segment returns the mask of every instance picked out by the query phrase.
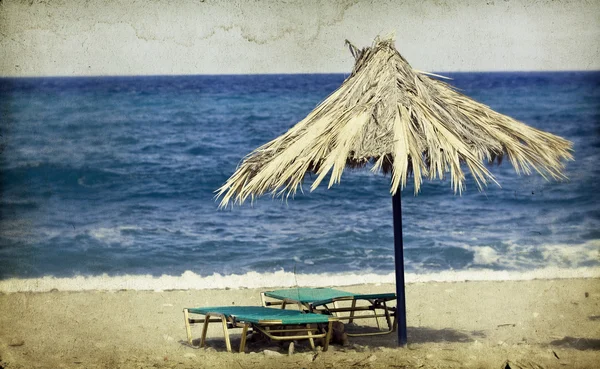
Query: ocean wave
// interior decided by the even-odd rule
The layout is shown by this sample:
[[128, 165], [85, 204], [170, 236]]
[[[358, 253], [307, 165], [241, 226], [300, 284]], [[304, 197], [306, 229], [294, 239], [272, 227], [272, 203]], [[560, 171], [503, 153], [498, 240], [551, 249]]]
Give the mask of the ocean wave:
[[486, 245], [476, 246], [464, 244], [455, 246], [456, 247], [465, 249], [473, 254], [473, 259], [469, 266], [477, 267], [475, 266], [516, 265], [538, 266], [542, 265], [553, 266], [561, 268], [576, 268], [582, 266], [587, 266], [591, 263], [600, 260], [600, 240], [594, 239], [583, 243], [575, 244], [545, 244], [539, 245], [516, 243], [509, 241], [503, 242], [499, 245]]
[[94, 189], [102, 187], [110, 187], [122, 180], [123, 175], [111, 170], [78, 165], [67, 165], [58, 163], [30, 161], [23, 163], [19, 163], [3, 169], [3, 177], [6, 187], [11, 188], [19, 188], [25, 186], [33, 189], [38, 186], [42, 189], [46, 189], [50, 186], [54, 186], [64, 191], [65, 189], [82, 188]]
[[[97, 276], [80, 276], [68, 278], [58, 278], [51, 276], [27, 279], [9, 279], [0, 281], [0, 293], [67, 291], [89, 291], [98, 290], [111, 291], [128, 290], [149, 291], [224, 289], [237, 289], [252, 288], [257, 289], [276, 288], [344, 286], [364, 284], [395, 284], [395, 274], [359, 273], [338, 273], [300, 274], [282, 270], [272, 273], [249, 272], [244, 274], [225, 275], [215, 274], [204, 277], [188, 270], [179, 276], [164, 275], [157, 277], [146, 275], [109, 276], [105, 274]], [[513, 271], [471, 270], [455, 271], [451, 270], [426, 274], [406, 273], [405, 280], [407, 284], [422, 283], [481, 281], [513, 281], [546, 279], [600, 278], [600, 267], [584, 267], [572, 269], [565, 269], [554, 267], [548, 267], [534, 270], [517, 272]]]
[[135, 226], [120, 226], [116, 227], [108, 228], [102, 227], [89, 230], [86, 232], [93, 238], [104, 243], [109, 244], [114, 243], [125, 246], [131, 245], [133, 241], [128, 233], [130, 233], [133, 231], [140, 231], [142, 228]]

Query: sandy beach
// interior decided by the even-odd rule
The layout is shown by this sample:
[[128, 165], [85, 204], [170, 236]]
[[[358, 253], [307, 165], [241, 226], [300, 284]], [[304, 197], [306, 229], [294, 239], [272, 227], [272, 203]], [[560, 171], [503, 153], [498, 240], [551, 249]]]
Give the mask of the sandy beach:
[[[301, 343], [290, 357], [285, 346], [269, 343], [251, 343], [244, 354], [226, 352], [220, 329], [216, 326], [209, 330], [208, 348], [199, 349], [187, 346], [182, 311], [184, 307], [219, 305], [260, 305], [259, 289], [146, 291], [111, 291], [20, 293], [0, 294], [0, 368], [277, 368], [281, 367], [310, 368], [505, 368], [508, 362], [509, 368], [593, 368], [600, 360], [600, 279], [563, 279], [558, 280], [506, 281], [491, 282], [417, 283], [407, 285], [408, 348], [395, 348], [395, 334], [375, 337], [351, 338], [348, 346], [334, 345], [328, 351], [315, 353]], [[343, 288], [355, 292], [387, 292], [395, 290], [393, 285], [358, 285]], [[231, 344], [237, 349], [240, 330], [236, 330]], [[200, 337], [200, 327], [193, 327], [194, 338]]]

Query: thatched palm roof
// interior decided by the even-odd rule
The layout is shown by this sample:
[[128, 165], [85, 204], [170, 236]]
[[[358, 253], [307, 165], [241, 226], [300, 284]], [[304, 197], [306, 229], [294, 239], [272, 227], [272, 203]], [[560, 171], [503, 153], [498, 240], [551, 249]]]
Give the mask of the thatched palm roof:
[[240, 203], [269, 192], [274, 195], [295, 194], [307, 172], [315, 172], [317, 177], [310, 189], [315, 189], [330, 171], [329, 187], [338, 182], [346, 165], [355, 167], [373, 163], [373, 171], [391, 172], [391, 194], [404, 187], [412, 173], [415, 193], [419, 191], [423, 178], [443, 178], [448, 172], [455, 192], [464, 189], [465, 177], [461, 164], [465, 164], [480, 187], [495, 179], [483, 162], [501, 162], [506, 155], [517, 172], [529, 174], [533, 169], [545, 177], [564, 178], [562, 159], [572, 159], [570, 141], [528, 126], [469, 98], [447, 84], [413, 69], [395, 48], [393, 38], [377, 39], [372, 46], [360, 50], [348, 43], [355, 60], [353, 72], [343, 84], [302, 120], [281, 136], [261, 146], [246, 157], [236, 171], [218, 191], [218, 196], [222, 196], [221, 207], [231, 202]]

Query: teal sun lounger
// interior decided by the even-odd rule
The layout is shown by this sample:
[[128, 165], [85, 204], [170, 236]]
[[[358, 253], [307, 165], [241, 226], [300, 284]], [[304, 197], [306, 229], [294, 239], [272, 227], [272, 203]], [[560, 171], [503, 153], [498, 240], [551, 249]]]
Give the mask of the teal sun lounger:
[[[325, 314], [334, 316], [340, 320], [346, 320], [350, 323], [358, 319], [375, 319], [379, 330], [375, 332], [360, 331], [352, 333], [346, 332], [348, 336], [361, 336], [387, 334], [395, 331], [397, 327], [396, 316], [396, 307], [387, 306], [387, 302], [396, 300], [396, 293], [364, 294], [360, 294], [329, 288], [294, 288], [262, 292], [261, 297], [263, 306], [280, 306], [283, 310], [288, 305], [296, 305], [301, 310], [313, 313]], [[388, 328], [382, 331], [379, 318], [385, 318]], [[343, 301], [350, 302], [349, 306], [341, 306]]]
[[[312, 349], [315, 350], [314, 338], [324, 338], [323, 351], [327, 351], [331, 335], [333, 322], [338, 320], [334, 317], [320, 314], [307, 313], [295, 310], [286, 310], [255, 306], [226, 306], [220, 307], [187, 308], [183, 309], [188, 341], [192, 345], [191, 325], [204, 322], [200, 344], [200, 348], [205, 345], [208, 323], [222, 323], [223, 330], [227, 351], [231, 352], [231, 346], [228, 328], [243, 328], [239, 351], [244, 353], [248, 329], [256, 330], [261, 332], [272, 340], [288, 340], [309, 339]], [[204, 315], [204, 318], [198, 319], [190, 318], [190, 314]]]

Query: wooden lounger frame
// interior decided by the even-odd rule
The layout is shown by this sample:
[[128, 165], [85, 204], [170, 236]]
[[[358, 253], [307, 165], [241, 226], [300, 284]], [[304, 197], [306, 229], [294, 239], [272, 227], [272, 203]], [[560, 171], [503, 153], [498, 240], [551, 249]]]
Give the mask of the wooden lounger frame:
[[[315, 338], [324, 338], [323, 351], [327, 351], [331, 337], [332, 331], [332, 323], [338, 319], [334, 318], [329, 319], [327, 329], [319, 328], [320, 324], [312, 323], [300, 328], [301, 324], [287, 324], [283, 324], [282, 320], [261, 320], [257, 323], [239, 321], [234, 317], [216, 312], [209, 312], [204, 315], [205, 317], [201, 319], [195, 319], [190, 317], [189, 309], [183, 309], [188, 342], [193, 347], [192, 338], [191, 325], [199, 323], [203, 323], [201, 339], [199, 347], [205, 347], [208, 324], [213, 323], [222, 323], [223, 331], [226, 347], [228, 352], [232, 352], [231, 342], [229, 335], [229, 329], [234, 328], [242, 328], [241, 341], [239, 351], [241, 353], [245, 352], [246, 340], [249, 328], [254, 329], [261, 332], [270, 339], [277, 341], [291, 340], [308, 339], [313, 350], [316, 349], [314, 341]], [[287, 325], [291, 325], [293, 328], [279, 328]], [[291, 333], [304, 333], [302, 334], [290, 334]]]
[[[386, 299], [361, 299], [369, 302], [370, 306], [356, 306], [357, 300], [354, 296], [340, 297], [331, 299], [331, 303], [332, 307], [327, 306], [327, 304], [316, 306], [311, 303], [304, 304], [296, 300], [290, 299], [279, 300], [266, 296], [264, 292], [261, 292], [261, 302], [264, 307], [275, 306], [280, 306], [283, 310], [288, 305], [297, 305], [299, 310], [304, 310], [313, 313], [325, 314], [334, 316], [339, 320], [347, 320], [349, 324], [359, 319], [375, 319], [378, 328], [381, 332], [353, 333], [346, 333], [349, 337], [358, 336], [369, 336], [389, 334], [397, 330], [396, 307], [388, 307], [386, 303]], [[379, 319], [380, 318], [385, 318], [388, 329], [383, 331]], [[342, 301], [351, 301], [351, 307], [340, 307], [338, 303]], [[374, 314], [362, 315], [354, 315], [360, 311], [372, 311]], [[338, 313], [349, 313], [349, 315], [341, 315]], [[376, 310], [382, 310], [381, 314]], [[272, 299], [271, 301], [266, 299]]]

